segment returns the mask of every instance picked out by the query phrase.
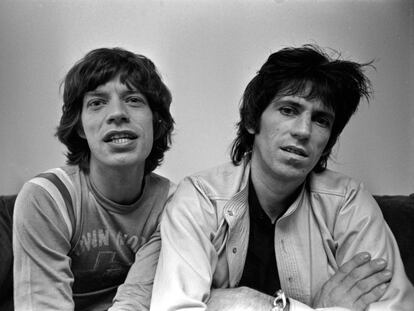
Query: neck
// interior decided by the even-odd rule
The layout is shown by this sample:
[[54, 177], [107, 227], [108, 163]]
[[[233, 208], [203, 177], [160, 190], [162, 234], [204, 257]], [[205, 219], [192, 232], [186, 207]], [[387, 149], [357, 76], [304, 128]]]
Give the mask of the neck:
[[91, 181], [94, 185], [104, 196], [110, 200], [120, 204], [130, 204], [136, 201], [141, 194], [144, 177], [144, 165], [132, 168], [130, 167], [126, 168], [112, 167], [102, 167], [91, 163], [90, 168], [90, 177]]
[[256, 167], [252, 163], [251, 170], [251, 178], [261, 206], [273, 223], [281, 216], [282, 216], [296, 199], [299, 193], [304, 180], [292, 181], [282, 180], [270, 177], [266, 174], [264, 174]]

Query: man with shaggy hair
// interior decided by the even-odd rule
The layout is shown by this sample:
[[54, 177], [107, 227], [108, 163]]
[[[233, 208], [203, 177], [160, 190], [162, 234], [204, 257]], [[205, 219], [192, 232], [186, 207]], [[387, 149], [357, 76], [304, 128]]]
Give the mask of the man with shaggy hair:
[[155, 278], [151, 304], [151, 311], [192, 310], [241, 310], [268, 311], [321, 309], [326, 310], [414, 310], [414, 290], [406, 275], [396, 242], [375, 201], [359, 182], [326, 168], [328, 158], [340, 134], [358, 106], [361, 98], [370, 96], [370, 84], [363, 71], [366, 64], [332, 58], [318, 47], [306, 45], [298, 48], [286, 48], [272, 54], [246, 88], [241, 105], [237, 136], [232, 146], [232, 162], [185, 178], [166, 207], [161, 224], [161, 253]]
[[[137, 253], [145, 260], [145, 268], [139, 272], [142, 282], [153, 281], [159, 248], [159, 232], [158, 227], [160, 216], [165, 204], [175, 187], [169, 180], [152, 172], [162, 161], [165, 153], [170, 147], [174, 120], [170, 113], [171, 94], [158, 73], [152, 61], [145, 57], [119, 48], [100, 48], [90, 52], [70, 69], [64, 81], [62, 116], [56, 134], [59, 139], [68, 149], [66, 166], [49, 170], [28, 181], [19, 193], [15, 206], [13, 242], [14, 256], [14, 298], [16, 310], [105, 310], [110, 307], [118, 286], [123, 283]], [[141, 302], [148, 309], [151, 286]]]

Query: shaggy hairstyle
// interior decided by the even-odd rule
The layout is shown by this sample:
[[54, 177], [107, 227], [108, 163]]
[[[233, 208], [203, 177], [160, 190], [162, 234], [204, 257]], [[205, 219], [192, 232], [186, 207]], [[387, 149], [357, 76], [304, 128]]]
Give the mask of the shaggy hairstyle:
[[56, 135], [63, 144], [67, 146], [68, 151], [66, 155], [68, 164], [77, 165], [85, 172], [89, 172], [90, 151], [87, 140], [81, 137], [77, 132], [82, 129], [81, 117], [84, 95], [118, 76], [121, 83], [125, 84], [129, 89], [137, 89], [146, 97], [153, 115], [154, 140], [152, 149], [145, 163], [145, 174], [152, 172], [162, 161], [165, 153], [171, 146], [171, 134], [173, 130], [174, 122], [169, 110], [172, 99], [170, 91], [162, 81], [153, 62], [144, 56], [130, 52], [120, 48], [100, 48], [91, 51], [71, 68], [62, 83], [64, 87], [62, 114]]
[[302, 94], [306, 91], [305, 99], [310, 100], [317, 99], [334, 111], [335, 117], [329, 140], [321, 157], [313, 170], [318, 173], [326, 169], [327, 161], [340, 134], [349, 120], [356, 111], [362, 96], [369, 100], [371, 92], [371, 85], [369, 80], [363, 72], [364, 66], [372, 66], [372, 62], [361, 64], [354, 62], [331, 58], [328, 54], [315, 45], [305, 45], [298, 48], [289, 47], [272, 54], [250, 82], [247, 87], [242, 98], [240, 109], [240, 120], [237, 124], [237, 136], [232, 145], [231, 152], [231, 159], [235, 165], [239, 165], [245, 156], [250, 159], [255, 135], [248, 132], [248, 128], [252, 129], [258, 134], [260, 129], [260, 119], [263, 112], [275, 97]]

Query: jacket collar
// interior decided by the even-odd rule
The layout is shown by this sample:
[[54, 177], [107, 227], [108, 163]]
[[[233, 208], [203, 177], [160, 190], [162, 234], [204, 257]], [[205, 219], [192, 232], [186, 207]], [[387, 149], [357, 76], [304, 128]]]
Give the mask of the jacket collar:
[[[237, 170], [241, 170], [241, 175], [242, 179], [240, 185], [240, 191], [235, 194], [226, 204], [224, 208], [224, 215], [231, 228], [232, 226], [232, 222], [245, 214], [248, 209], [248, 184], [251, 167], [249, 158], [245, 157], [241, 164], [235, 167]], [[279, 220], [289, 216], [294, 213], [297, 209], [302, 203], [305, 196], [306, 190], [309, 186], [309, 178], [306, 178], [305, 182], [302, 184], [301, 189], [296, 199], [287, 210], [279, 219]]]

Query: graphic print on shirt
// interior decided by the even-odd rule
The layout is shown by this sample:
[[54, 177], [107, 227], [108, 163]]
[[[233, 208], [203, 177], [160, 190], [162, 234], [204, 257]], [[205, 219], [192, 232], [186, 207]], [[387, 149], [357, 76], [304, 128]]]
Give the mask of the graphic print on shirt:
[[136, 252], [146, 241], [145, 237], [124, 233], [120, 231], [112, 232], [108, 229], [94, 229], [82, 234], [79, 241], [74, 248], [70, 255], [72, 259], [72, 270], [76, 276], [73, 287], [74, 293], [81, 293], [92, 288], [98, 290], [118, 285], [123, 282], [132, 263]]
[[[89, 251], [94, 248], [101, 247], [110, 247], [109, 238], [109, 229], [96, 229], [98, 230], [93, 230], [82, 235], [79, 245], [74, 249], [74, 253], [78, 256], [85, 252]], [[129, 235], [125, 233], [119, 231], [116, 235], [116, 243], [115, 243], [118, 247], [126, 245], [134, 253], [146, 242], [146, 238], [142, 236], [139, 237], [135, 235]]]

